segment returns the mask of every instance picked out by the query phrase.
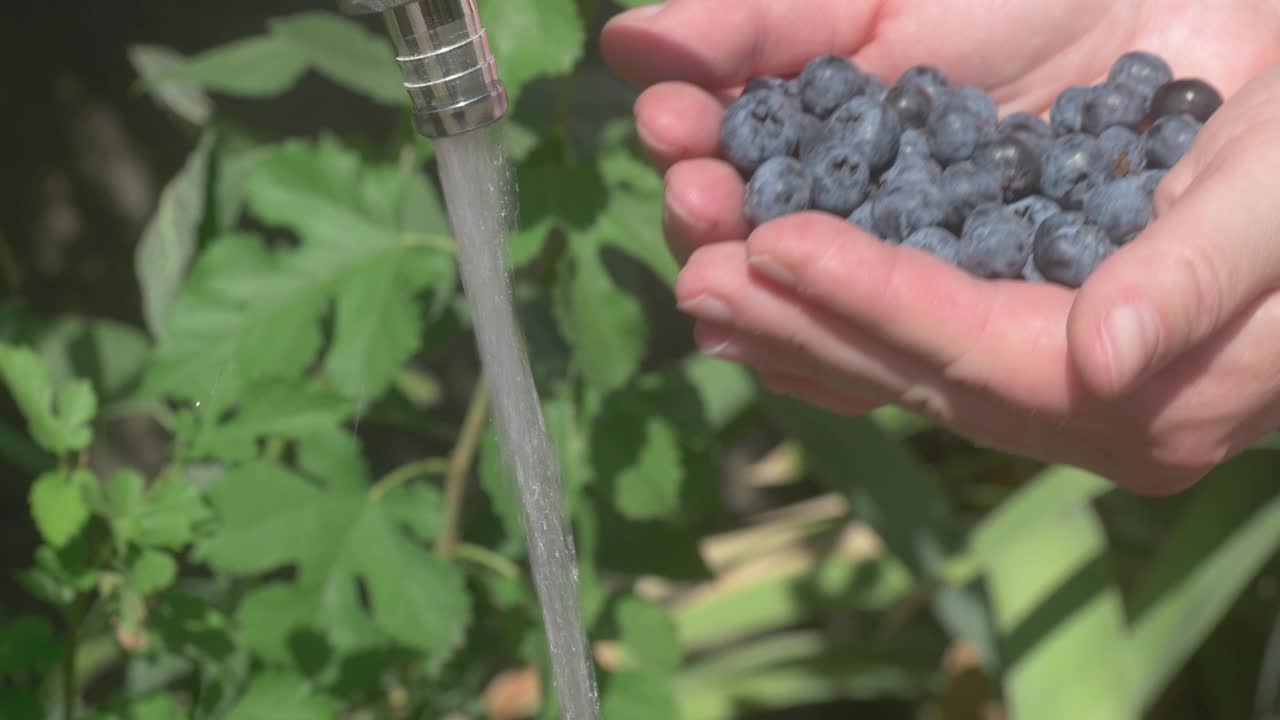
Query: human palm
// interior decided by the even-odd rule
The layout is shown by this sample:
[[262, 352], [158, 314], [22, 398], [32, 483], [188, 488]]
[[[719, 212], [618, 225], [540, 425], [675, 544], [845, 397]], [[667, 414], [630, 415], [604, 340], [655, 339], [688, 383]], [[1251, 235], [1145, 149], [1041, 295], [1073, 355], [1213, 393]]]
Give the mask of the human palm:
[[[1135, 490], [1166, 493], [1186, 486], [1280, 421], [1280, 295], [1280, 214], [1273, 199], [1259, 197], [1280, 159], [1280, 70], [1263, 71], [1280, 59], [1280, 7], [1271, 0], [1145, 0], [1126, 3], [944, 0], [676, 0], [616, 19], [602, 38], [606, 57], [621, 76], [649, 87], [636, 104], [637, 127], [655, 163], [667, 173], [663, 223], [671, 250], [686, 263], [676, 289], [682, 308], [698, 320], [698, 341], [708, 352], [755, 367], [769, 386], [831, 409], [854, 414], [893, 402], [933, 417], [983, 444], [1095, 470]], [[722, 108], [750, 76], [793, 74], [816, 54], [845, 54], [889, 82], [915, 63], [936, 64], [955, 82], [985, 87], [1005, 111], [1043, 112], [1063, 87], [1099, 81], [1117, 56], [1132, 48], [1153, 51], [1168, 59], [1176, 75], [1204, 77], [1230, 98], [1157, 192], [1157, 217], [1143, 234], [1114, 254], [1078, 292], [1054, 286], [976, 279], [923, 253], [877, 242], [840, 218], [811, 212], [780, 219], [751, 232], [742, 214], [743, 182], [734, 170], [716, 157]], [[1147, 354], [1127, 352], [1117, 338], [1146, 337]]]

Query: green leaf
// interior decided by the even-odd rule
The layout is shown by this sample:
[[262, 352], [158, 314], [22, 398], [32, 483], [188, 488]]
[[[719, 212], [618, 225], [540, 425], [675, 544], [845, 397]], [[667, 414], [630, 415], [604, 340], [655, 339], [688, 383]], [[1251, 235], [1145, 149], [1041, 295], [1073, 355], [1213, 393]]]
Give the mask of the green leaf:
[[63, 547], [79, 534], [91, 517], [90, 509], [85, 500], [85, 492], [98, 482], [90, 471], [78, 469], [69, 474], [58, 471], [45, 473], [32, 484], [29, 494], [31, 513], [40, 532], [46, 542], [55, 547]]
[[1131, 600], [1133, 654], [1130, 662], [1137, 671], [1136, 694], [1144, 710], [1157, 700], [1169, 682], [1219, 623], [1266, 563], [1280, 551], [1280, 488], [1275, 481], [1275, 462], [1273, 453], [1249, 453], [1216, 470], [1190, 491], [1186, 507], [1145, 572]]
[[676, 627], [673, 619], [667, 610], [661, 606], [637, 596], [627, 596], [620, 599], [615, 610], [621, 641], [649, 671], [672, 672], [679, 668], [682, 658], [681, 646], [676, 634]]
[[155, 547], [176, 550], [192, 541], [197, 536], [197, 531], [209, 517], [209, 512], [195, 483], [176, 474], [163, 475], [147, 489], [145, 480], [134, 470], [122, 470], [114, 474], [104, 485], [95, 503], [96, 510], [106, 518], [119, 545], [135, 543], [144, 547]]
[[655, 718], [667, 718], [676, 719], [681, 717], [670, 682], [670, 678], [660, 673], [627, 671], [610, 674], [601, 702], [601, 720], [651, 720]]
[[20, 616], [7, 621], [0, 628], [0, 677], [29, 671], [42, 675], [58, 665], [63, 651], [63, 646], [49, 621], [43, 617], [31, 616]]
[[362, 263], [345, 276], [338, 289], [335, 331], [332, 348], [325, 360], [326, 378], [348, 397], [367, 402], [380, 396], [392, 385], [403, 366], [421, 347], [424, 330], [423, 314], [414, 296], [431, 280], [427, 277], [408, 278], [398, 271], [404, 263], [400, 254], [383, 254]]
[[80, 593], [87, 592], [95, 587], [98, 581], [98, 575], [91, 565], [88, 546], [82, 536], [59, 549], [49, 545], [41, 545], [35, 550], [35, 566], [20, 575], [20, 580], [27, 589], [38, 597], [53, 605], [62, 608], [68, 607]]
[[32, 438], [42, 447], [56, 454], [82, 450], [91, 443], [92, 431], [89, 425], [96, 412], [96, 396], [88, 382], [76, 381], [64, 385], [58, 396], [58, 406], [54, 406], [54, 391], [48, 370], [35, 352], [28, 348], [0, 344], [0, 376], [9, 388], [19, 409], [26, 418]]
[[286, 667], [294, 662], [294, 655], [289, 643], [291, 636], [304, 629], [307, 618], [299, 613], [297, 589], [292, 585], [277, 582], [260, 585], [248, 593], [241, 601], [237, 609], [235, 618], [241, 643], [255, 653], [265, 662]]
[[[238, 575], [253, 575], [288, 566], [296, 567], [298, 599], [307, 601], [298, 611], [336, 647], [350, 646], [353, 638], [368, 638], [372, 625], [399, 644], [436, 656], [448, 654], [460, 641], [470, 617], [470, 601], [460, 572], [446, 561], [424, 549], [401, 530], [399, 521], [387, 507], [389, 500], [347, 487], [319, 488], [276, 464], [252, 463], [230, 471], [212, 490], [210, 496], [221, 523], [217, 533], [198, 545], [197, 555], [220, 571]], [[358, 581], [367, 589], [371, 611], [367, 615], [361, 606]]]
[[142, 550], [132, 562], [128, 571], [128, 583], [139, 596], [149, 596], [171, 585], [176, 578], [178, 567], [173, 557], [166, 552], [154, 550]]
[[[826, 412], [793, 400], [767, 396], [766, 408], [777, 424], [799, 442], [810, 468], [823, 482], [847, 496], [856, 515], [869, 524], [890, 548], [919, 578], [931, 578], [942, 571], [948, 559], [962, 551], [962, 530], [934, 479], [916, 457], [866, 419], [854, 419]], [[970, 641], [978, 650], [987, 669], [996, 669], [999, 655], [989, 610], [979, 588], [950, 586], [932, 594], [931, 603], [942, 624], [956, 637]]]
[[257, 440], [273, 437], [296, 440], [307, 436], [336, 430], [356, 410], [353, 402], [321, 387], [295, 381], [255, 384], [247, 388], [238, 413], [211, 430], [195, 444], [192, 454], [198, 457], [208, 456], [233, 461], [242, 461], [255, 457]]
[[[1121, 720], [1140, 716], [1134, 700], [1132, 670], [1122, 597], [1111, 581], [1105, 530], [1092, 506], [1073, 502], [1028, 527], [1016, 542], [989, 548], [994, 554], [986, 576], [994, 618], [1001, 635], [1006, 700], [1012, 716], [1044, 718], [1114, 718]], [[980, 529], [974, 543], [989, 545], [1000, 537], [984, 538]], [[1053, 474], [1044, 476], [1037, 482], [1055, 482]]]
[[[596, 470], [600, 477], [613, 482], [615, 506], [624, 517], [633, 520], [660, 519], [674, 513], [679, 508], [684, 472], [678, 439], [669, 424], [659, 416], [636, 417], [619, 414], [602, 418], [593, 436], [593, 456], [596, 460]], [[638, 446], [628, 447], [635, 440], [639, 441]]]
[[333, 430], [304, 436], [300, 439], [297, 446], [297, 457], [298, 467], [315, 479], [321, 480], [329, 485], [355, 489], [367, 488], [370, 476], [370, 470], [362, 452], [358, 438], [345, 431]]
[[592, 225], [608, 199], [598, 165], [593, 162], [575, 162], [568, 159], [563, 144], [546, 140], [516, 167], [516, 186], [519, 191], [519, 206], [520, 222], [508, 241], [509, 260], [514, 267], [524, 265], [539, 255], [550, 232], [554, 229], [570, 232], [584, 231]]
[[163, 106], [193, 125], [202, 126], [208, 122], [214, 110], [213, 102], [197, 83], [174, 78], [172, 71], [186, 62], [185, 56], [166, 46], [141, 44], [129, 46], [128, 57], [143, 83]]
[[578, 236], [570, 241], [571, 272], [567, 283], [557, 288], [559, 292], [558, 314], [564, 336], [572, 345], [583, 376], [597, 391], [606, 392], [622, 387], [637, 371], [648, 346], [650, 330], [644, 308], [635, 297], [618, 286], [607, 269], [603, 255], [604, 249], [589, 238]]
[[163, 327], [164, 320], [199, 245], [199, 230], [204, 218], [210, 173], [210, 159], [214, 141], [213, 134], [205, 132], [181, 169], [162, 191], [157, 208], [135, 250], [134, 263], [142, 295], [144, 320], [154, 335]]
[[247, 38], [211, 49], [191, 57], [185, 62], [151, 81], [153, 83], [167, 81], [171, 78], [188, 81], [209, 90], [236, 96], [255, 98], [275, 96], [292, 87], [308, 67], [306, 59], [291, 42], [277, 35], [261, 35]]
[[446, 524], [446, 510], [442, 493], [436, 486], [418, 483], [398, 487], [386, 495], [385, 502], [389, 515], [397, 520], [421, 542], [428, 543], [434, 542]]
[[134, 326], [108, 319], [71, 315], [61, 315], [42, 323], [40, 336], [33, 340], [32, 347], [41, 357], [49, 370], [51, 381], [55, 386], [69, 384], [79, 377], [88, 381], [105, 403], [120, 399], [134, 387], [140, 377], [150, 352], [150, 342], [146, 334]]
[[394, 49], [385, 36], [374, 34], [353, 20], [331, 12], [317, 10], [271, 19], [268, 24], [272, 35], [281, 39], [318, 72], [350, 90], [361, 93], [380, 103], [396, 106], [407, 105], [409, 101], [402, 77], [397, 69]]
[[312, 720], [335, 717], [341, 706], [336, 700], [320, 693], [304, 678], [292, 674], [273, 672], [263, 672], [254, 677], [244, 695], [227, 716], [227, 720]]
[[571, 70], [584, 53], [585, 31], [574, 0], [478, 0], [479, 15], [483, 18], [503, 83], [507, 88], [512, 106], [516, 105], [524, 86], [534, 78], [564, 74]]

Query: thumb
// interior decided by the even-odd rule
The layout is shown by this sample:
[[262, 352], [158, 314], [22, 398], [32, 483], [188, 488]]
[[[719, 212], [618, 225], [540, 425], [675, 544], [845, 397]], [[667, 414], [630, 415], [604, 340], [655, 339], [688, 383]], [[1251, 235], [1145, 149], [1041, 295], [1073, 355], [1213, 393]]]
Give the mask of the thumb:
[[1068, 343], [1075, 365], [1087, 387], [1105, 398], [1125, 393], [1225, 326], [1262, 294], [1280, 286], [1280, 203], [1273, 192], [1274, 169], [1280, 162], [1280, 144], [1269, 134], [1238, 135], [1235, 142], [1224, 144], [1214, 158], [1199, 169], [1193, 182], [1185, 179], [1193, 172], [1186, 162], [1168, 174], [1157, 193], [1157, 218], [1136, 238], [1100, 266], [1079, 291], [1068, 319]]

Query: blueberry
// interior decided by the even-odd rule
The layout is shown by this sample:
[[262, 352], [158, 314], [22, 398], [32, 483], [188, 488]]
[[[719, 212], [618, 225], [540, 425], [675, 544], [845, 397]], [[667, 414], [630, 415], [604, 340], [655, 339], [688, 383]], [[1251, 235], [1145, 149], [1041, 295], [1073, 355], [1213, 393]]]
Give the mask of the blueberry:
[[930, 158], [926, 157], [908, 155], [899, 157], [895, 162], [880, 178], [881, 186], [887, 186], [897, 184], [921, 182], [936, 182], [940, 181], [943, 171], [941, 166]]
[[799, 77], [800, 83], [800, 98], [805, 110], [823, 119], [863, 91], [865, 83], [863, 75], [859, 70], [848, 58], [834, 55], [824, 55], [811, 60], [802, 71]]
[[794, 87], [786, 80], [778, 77], [770, 76], [761, 76], [763, 77], [754, 78], [747, 82], [743, 90], [743, 95], [755, 92], [770, 90], [776, 90], [794, 96]]
[[1004, 136], [976, 148], [972, 161], [979, 168], [993, 174], [998, 178], [1004, 200], [1008, 202], [1015, 201], [1038, 190], [1040, 181], [1040, 160], [1033, 148], [1019, 138], [1012, 136]]
[[825, 123], [823, 133], [827, 139], [837, 139], [861, 150], [865, 155], [872, 169], [876, 172], [888, 167], [893, 161], [897, 151], [900, 129], [896, 114], [880, 103], [867, 97], [856, 97], [843, 105], [833, 113]]
[[1152, 195], [1147, 191], [1145, 181], [1137, 175], [1100, 184], [1086, 197], [1083, 210], [1086, 220], [1100, 228], [1117, 244], [1125, 242], [1146, 227], [1152, 216]]
[[1125, 82], [1109, 81], [1088, 89], [1082, 107], [1082, 131], [1096, 135], [1108, 128], [1118, 126], [1136, 129], [1141, 125], [1147, 114], [1146, 100], [1141, 91]]
[[811, 207], [814, 183], [810, 172], [799, 160], [789, 157], [774, 157], [762, 164], [747, 183], [744, 210], [749, 222], [757, 226], [782, 216], [806, 210]]
[[872, 203], [873, 224], [878, 236], [892, 242], [899, 242], [919, 228], [943, 224], [947, 218], [947, 203], [943, 192], [936, 182], [913, 182], [909, 183], [896, 183], [884, 186]]
[[1084, 120], [1083, 113], [1085, 99], [1089, 92], [1089, 87], [1076, 85], [1064, 89], [1055, 99], [1050, 111], [1050, 125], [1055, 135], [1060, 136], [1081, 132]]
[[993, 126], [998, 122], [998, 109], [991, 97], [979, 87], [965, 85], [953, 85], [947, 89], [943, 104], [955, 104], [978, 116]]
[[742, 96], [727, 109], [721, 124], [721, 139], [727, 159], [745, 175], [750, 175], [768, 159], [792, 154], [796, 149], [804, 129], [803, 114], [793, 100], [777, 90], [763, 90]]
[[940, 182], [948, 207], [948, 221], [944, 224], [959, 228], [971, 212], [978, 206], [1000, 202], [1002, 198], [1002, 189], [999, 175], [992, 171], [980, 168], [972, 161], [965, 161], [948, 166], [942, 173]]
[[901, 160], [905, 157], [917, 157], [932, 160], [932, 154], [927, 133], [923, 129], [913, 128], [905, 128], [900, 135], [898, 151], [896, 160]]
[[1052, 200], [1041, 195], [1030, 195], [1008, 206], [1011, 211], [1028, 222], [1034, 232], [1046, 218], [1061, 212], [1060, 206]]
[[894, 111], [899, 119], [902, 126], [910, 128], [921, 128], [926, 125], [932, 106], [931, 97], [921, 84], [913, 82], [899, 84], [889, 89], [884, 99], [884, 104]]
[[1167, 169], [1151, 169], [1143, 172], [1139, 175], [1143, 182], [1146, 191], [1153, 196], [1156, 192], [1158, 188], [1168, 171]]
[[1005, 278], [1009, 279], [1020, 278], [1028, 257], [1032, 253], [1033, 236], [1030, 224], [1007, 208], [997, 204], [989, 204], [976, 207], [965, 221], [961, 232], [960, 267], [979, 277], [991, 279]]
[[1107, 129], [1097, 136], [1104, 153], [1106, 170], [1110, 177], [1122, 177], [1139, 174], [1147, 168], [1147, 155], [1146, 142], [1143, 136], [1127, 128], [1116, 126]]
[[863, 203], [868, 194], [871, 174], [865, 155], [859, 148], [835, 138], [819, 144], [811, 150], [805, 163], [813, 180], [812, 207], [846, 217]]
[[936, 107], [930, 117], [927, 127], [932, 154], [937, 160], [945, 165], [969, 159], [977, 147], [994, 134], [994, 126], [979, 116], [954, 104], [946, 104], [940, 108]]
[[1046, 151], [1041, 160], [1041, 193], [1057, 202], [1066, 209], [1079, 209], [1089, 191], [1105, 178], [1105, 156], [1099, 141], [1092, 136], [1080, 133], [1072, 133], [1058, 138]]
[[1153, 168], [1172, 168], [1179, 162], [1194, 140], [1202, 125], [1192, 116], [1187, 114], [1163, 116], [1154, 122], [1146, 133], [1147, 157], [1149, 166]]
[[911, 67], [902, 74], [895, 84], [917, 83], [921, 85], [930, 96], [932, 104], [940, 102], [950, 84], [948, 79], [940, 69], [931, 65], [924, 64]]
[[1157, 89], [1150, 102], [1150, 116], [1153, 120], [1165, 117], [1186, 114], [1191, 116], [1201, 123], [1206, 122], [1223, 103], [1223, 99], [1216, 89], [1203, 80], [1192, 78], [1171, 81]]
[[1039, 270], [1035, 263], [1034, 251], [1027, 259], [1022, 274], [1023, 280], [1033, 283], [1047, 283], [1048, 281]]
[[862, 95], [878, 101], [883, 101], [888, 90], [883, 80], [873, 74], [863, 74], [864, 86], [862, 90]]
[[849, 222], [857, 226], [867, 233], [875, 237], [880, 238], [879, 232], [875, 231], [872, 212], [873, 204], [873, 200], [867, 200], [852, 212], [848, 217]]
[[953, 233], [942, 227], [934, 226], [928, 226], [917, 230], [910, 234], [901, 244], [906, 247], [912, 247], [929, 253], [951, 264], [958, 264], [960, 256], [960, 241]]
[[1145, 102], [1149, 102], [1157, 89], [1174, 79], [1170, 65], [1159, 56], [1148, 51], [1136, 50], [1122, 54], [1112, 65], [1107, 80], [1124, 82], [1141, 91]]
[[1063, 212], [1046, 219], [1035, 234], [1033, 255], [1036, 268], [1047, 281], [1073, 288], [1079, 288], [1094, 271], [1116, 248], [1101, 229], [1088, 223], [1081, 212]]
[[811, 147], [825, 140], [824, 127], [824, 121], [808, 113], [800, 111], [798, 123], [800, 127], [799, 138], [795, 151], [791, 154], [803, 158]]
[[1040, 117], [1027, 112], [1015, 112], [1002, 119], [997, 127], [997, 137], [1014, 137], [1022, 141], [1038, 155], [1054, 140], [1054, 133], [1051, 127]]

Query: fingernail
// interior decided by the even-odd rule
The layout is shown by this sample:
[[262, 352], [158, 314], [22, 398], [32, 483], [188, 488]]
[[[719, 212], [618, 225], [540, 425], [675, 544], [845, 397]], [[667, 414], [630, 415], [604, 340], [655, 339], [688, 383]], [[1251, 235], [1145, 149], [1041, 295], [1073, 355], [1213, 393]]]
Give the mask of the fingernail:
[[663, 10], [668, 3], [665, 1], [632, 9], [622, 13], [619, 17], [629, 20], [645, 20], [657, 14]]
[[1111, 311], [1105, 323], [1105, 336], [1108, 350], [1112, 384], [1113, 388], [1122, 388], [1136, 380], [1150, 362], [1159, 339], [1156, 321], [1150, 310], [1133, 305], [1125, 305]]
[[707, 295], [700, 295], [678, 305], [680, 310], [698, 319], [714, 322], [729, 323], [733, 320], [732, 310], [728, 304], [717, 298]]
[[698, 236], [704, 235], [710, 231], [710, 223], [693, 215], [678, 203], [669, 198], [663, 202], [664, 221], [668, 227], [679, 232], [680, 236], [692, 234]]
[[795, 288], [798, 284], [795, 274], [788, 268], [784, 266], [771, 256], [763, 255], [751, 256], [748, 261], [753, 269], [781, 286], [788, 288]]
[[701, 352], [706, 355], [726, 360], [741, 360], [744, 356], [742, 347], [734, 338], [732, 333], [722, 334], [718, 332], [713, 334], [701, 335], [698, 339], [698, 346]]

